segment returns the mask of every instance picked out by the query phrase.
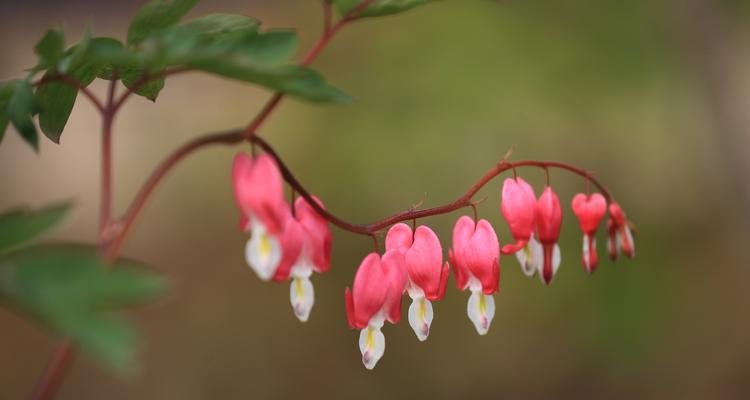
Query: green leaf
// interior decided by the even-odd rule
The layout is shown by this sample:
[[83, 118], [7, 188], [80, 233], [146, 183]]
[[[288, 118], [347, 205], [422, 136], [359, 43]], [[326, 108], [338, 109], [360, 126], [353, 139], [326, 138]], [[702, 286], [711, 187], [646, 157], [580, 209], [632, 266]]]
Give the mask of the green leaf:
[[224, 61], [216, 60], [199, 60], [190, 64], [193, 68], [202, 70], [223, 76], [248, 82], [256, 83], [277, 91], [309, 100], [324, 102], [347, 102], [351, 101], [350, 97], [327, 83], [320, 74], [306, 67], [297, 66], [266, 67], [240, 59], [229, 59]]
[[53, 245], [32, 246], [0, 257], [0, 299], [31, 315], [44, 325], [63, 336], [70, 337], [78, 347], [120, 372], [130, 372], [133, 366], [136, 336], [129, 323], [112, 315], [113, 308], [146, 303], [164, 291], [167, 282], [161, 277], [145, 270], [138, 264], [127, 261], [118, 261], [111, 265], [104, 265], [97, 249], [93, 246]]
[[4, 137], [8, 124], [9, 120], [8, 116], [7, 107], [14, 92], [17, 81], [8, 81], [0, 85], [0, 143]]
[[113, 72], [116, 68], [118, 71], [118, 78], [129, 73], [134, 74], [143, 69], [141, 58], [123, 45], [120, 41], [114, 38], [106, 37], [95, 37], [91, 41], [87, 55], [87, 58], [91, 64], [97, 66], [97, 77], [111, 81]]
[[80, 67], [86, 63], [86, 58], [91, 42], [91, 30], [90, 26], [87, 26], [81, 39], [78, 43], [66, 51], [64, 58], [58, 62], [58, 69], [60, 73], [67, 73]]
[[137, 45], [153, 33], [176, 24], [189, 10], [195, 6], [198, 0], [149, 0], [137, 13], [130, 24], [127, 37], [127, 43], [130, 45]]
[[[36, 94], [36, 98], [40, 105], [39, 122], [40, 128], [47, 137], [55, 143], [59, 144], [61, 135], [70, 115], [75, 103], [79, 89], [63, 82], [57, 81], [50, 81], [38, 87]], [[69, 74], [71, 78], [81, 83], [82, 86], [86, 87], [93, 81], [96, 75], [96, 68], [90, 65], [85, 65], [73, 71]], [[57, 74], [53, 71], [48, 71], [43, 78], [51, 78]]]
[[38, 105], [35, 100], [31, 85], [28, 80], [17, 80], [15, 86], [14, 90], [7, 107], [8, 118], [25, 141], [36, 151], [38, 151], [38, 135], [32, 117], [38, 110]]
[[242, 15], [232, 14], [218, 14], [211, 14], [186, 22], [182, 26], [189, 30], [205, 37], [209, 37], [213, 39], [229, 34], [240, 32], [256, 31], [260, 23], [256, 19]]
[[[152, 78], [146, 83], [138, 86], [133, 92], [138, 95], [142, 96], [152, 101], [155, 101], [158, 95], [165, 85], [165, 78]], [[131, 72], [124, 73], [122, 80], [123, 83], [127, 88], [132, 89], [137, 82], [139, 82], [146, 72], [147, 71], [141, 69]]]
[[293, 31], [283, 30], [274, 30], [262, 33], [250, 31], [228, 35], [218, 40], [203, 39], [180, 26], [163, 33], [160, 37], [150, 39], [160, 43], [151, 43], [150, 47], [164, 49], [164, 62], [169, 66], [179, 65], [247, 82], [259, 84], [268, 88], [313, 101], [329, 101], [346, 102], [350, 100], [348, 96], [326, 83], [320, 75], [305, 66], [288, 65], [288, 60], [294, 52], [297, 44], [297, 36]]
[[59, 30], [48, 30], [35, 46], [35, 51], [39, 58], [37, 67], [35, 67], [36, 70], [40, 70], [49, 68], [55, 66], [59, 60], [63, 57], [64, 49], [64, 38], [63, 33]]
[[44, 209], [36, 211], [32, 211], [24, 208], [13, 210], [0, 215], [0, 254], [5, 252], [36, 238], [42, 234], [48, 231], [59, 223], [71, 208], [70, 204], [65, 203], [48, 207]]
[[[400, 13], [431, 2], [435, 0], [376, 0], [363, 11], [356, 16], [361, 17], [372, 17], [385, 16]], [[361, 2], [361, 0], [332, 0], [341, 14], [345, 15], [358, 6]]]

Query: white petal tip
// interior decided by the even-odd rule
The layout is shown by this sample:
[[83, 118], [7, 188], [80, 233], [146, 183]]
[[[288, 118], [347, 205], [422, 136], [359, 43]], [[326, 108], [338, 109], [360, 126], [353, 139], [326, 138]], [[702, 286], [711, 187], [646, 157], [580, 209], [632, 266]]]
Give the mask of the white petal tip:
[[307, 322], [314, 304], [314, 288], [309, 278], [305, 277], [296, 277], [291, 280], [290, 291], [290, 300], [295, 316], [302, 322]]
[[369, 326], [360, 332], [359, 346], [362, 354], [362, 362], [366, 369], [371, 370], [374, 368], [383, 355], [385, 350], [385, 338], [380, 329]]
[[425, 341], [429, 335], [431, 323], [433, 319], [433, 310], [431, 302], [423, 297], [418, 297], [413, 300], [409, 308], [408, 318], [410, 325], [412, 328], [419, 341]]
[[467, 312], [470, 319], [474, 325], [479, 335], [486, 335], [489, 329], [495, 313], [494, 297], [491, 295], [486, 295], [478, 291], [472, 293], [467, 306]]

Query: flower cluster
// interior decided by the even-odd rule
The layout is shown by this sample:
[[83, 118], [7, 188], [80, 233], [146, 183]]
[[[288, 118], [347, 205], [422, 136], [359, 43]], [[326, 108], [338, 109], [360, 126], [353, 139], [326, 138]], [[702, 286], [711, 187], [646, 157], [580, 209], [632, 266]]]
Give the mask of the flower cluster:
[[[310, 278], [313, 272], [323, 273], [329, 270], [332, 238], [327, 221], [321, 216], [301, 197], [294, 204], [294, 212], [284, 198], [282, 177], [274, 160], [269, 155], [262, 155], [254, 159], [245, 154], [238, 154], [233, 163], [233, 178], [235, 199], [241, 214], [240, 227], [251, 234], [245, 250], [247, 264], [264, 280], [283, 281], [291, 279], [290, 298], [294, 312], [298, 319], [303, 322], [307, 321], [314, 303], [314, 291]], [[322, 208], [323, 203], [315, 199]]]
[[[408, 321], [419, 341], [425, 341], [429, 335], [434, 316], [433, 302], [443, 299], [451, 267], [459, 291], [471, 290], [466, 309], [468, 316], [480, 336], [488, 332], [495, 313], [494, 295], [499, 287], [501, 254], [515, 254], [523, 272], [528, 276], [539, 275], [544, 284], [550, 284], [558, 270], [561, 259], [558, 241], [562, 220], [562, 211], [559, 197], [547, 184], [538, 199], [533, 188], [520, 177], [505, 179], [502, 190], [501, 210], [515, 241], [501, 247], [496, 232], [487, 220], [461, 216], [455, 224], [446, 262], [439, 237], [428, 226], [411, 227], [403, 223], [395, 223], [386, 233], [384, 253], [372, 252], [365, 257], [357, 270], [352, 287], [345, 290], [345, 306], [348, 323], [352, 329], [360, 330], [359, 345], [365, 367], [372, 370], [385, 352], [385, 338], [381, 330], [386, 321], [396, 325], [402, 317], [402, 298], [406, 293], [412, 301], [408, 311]], [[236, 201], [242, 213], [241, 226], [251, 234], [246, 247], [246, 261], [261, 279], [279, 281], [292, 279], [291, 300], [295, 315], [303, 322], [308, 319], [314, 300], [312, 284], [309, 279], [313, 271], [325, 273], [330, 267], [331, 235], [327, 221], [302, 196], [296, 200], [293, 208], [284, 200], [282, 176], [273, 158], [263, 154], [255, 159], [240, 153], [234, 161], [233, 176]], [[609, 255], [614, 261], [621, 252], [632, 258], [634, 254], [634, 244], [630, 224], [620, 206], [599, 193], [581, 194], [574, 196], [571, 205], [583, 233], [582, 266], [589, 273], [593, 273], [598, 265], [595, 235], [602, 219], [609, 210], [610, 217], [607, 226]], [[322, 209], [323, 203], [313, 198]]]

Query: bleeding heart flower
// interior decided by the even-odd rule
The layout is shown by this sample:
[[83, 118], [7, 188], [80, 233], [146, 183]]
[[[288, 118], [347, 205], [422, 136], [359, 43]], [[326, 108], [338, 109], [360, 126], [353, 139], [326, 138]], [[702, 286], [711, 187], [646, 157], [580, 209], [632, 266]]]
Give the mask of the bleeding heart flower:
[[291, 217], [291, 212], [283, 197], [283, 180], [275, 162], [269, 155], [262, 155], [254, 159], [243, 153], [239, 153], [234, 159], [232, 175], [234, 192], [236, 203], [242, 214], [240, 218], [241, 229], [250, 231], [250, 238], [246, 246], [246, 261], [262, 280], [269, 280], [274, 276], [283, 258], [283, 251], [282, 240], [283, 232]]
[[420, 226], [413, 232], [407, 224], [399, 223], [390, 228], [386, 237], [386, 251], [395, 250], [403, 252], [408, 279], [406, 289], [412, 300], [408, 314], [409, 322], [417, 337], [420, 341], [424, 341], [428, 337], [433, 315], [432, 301], [440, 300], [444, 296], [449, 272], [449, 266], [447, 262], [443, 265], [442, 247], [436, 234], [429, 228], [425, 226]]
[[609, 206], [610, 218], [607, 223], [608, 237], [608, 245], [609, 255], [612, 260], [616, 260], [621, 252], [631, 258], [635, 257], [635, 247], [632, 233], [629, 222], [626, 218], [624, 213], [618, 203], [612, 202]]
[[536, 212], [537, 230], [538, 236], [543, 248], [543, 263], [540, 273], [543, 283], [550, 284], [559, 267], [561, 258], [559, 247], [557, 243], [560, 231], [562, 219], [562, 212], [558, 196], [552, 190], [548, 185], [544, 190], [537, 203]]
[[595, 235], [601, 220], [606, 212], [607, 206], [606, 200], [601, 194], [597, 193], [589, 195], [579, 193], [572, 199], [572, 208], [574, 213], [578, 219], [580, 227], [583, 232], [583, 242], [582, 263], [585, 270], [589, 273], [593, 273], [596, 269], [598, 265], [598, 257], [596, 249], [596, 242]]
[[524, 273], [528, 276], [533, 276], [542, 262], [542, 247], [534, 237], [534, 232], [536, 228], [536, 196], [532, 187], [520, 177], [506, 179], [503, 184], [501, 208], [503, 215], [509, 226], [516, 243], [505, 245], [502, 249], [502, 254], [515, 254]]
[[452, 264], [458, 288], [462, 290], [470, 289], [472, 293], [467, 306], [467, 314], [480, 335], [486, 334], [489, 328], [495, 312], [495, 307], [493, 295], [498, 290], [500, 267], [500, 248], [498, 238], [494, 230], [488, 221], [482, 220], [476, 223], [473, 219], [467, 216], [463, 216], [457, 221], [453, 231], [453, 247], [449, 252], [450, 263]]
[[359, 343], [363, 363], [367, 369], [373, 369], [384, 353], [385, 347], [385, 338], [381, 331], [382, 326], [386, 320], [395, 325], [401, 318], [401, 300], [408, 279], [404, 264], [404, 256], [402, 251], [396, 250], [390, 250], [385, 253], [382, 258], [376, 253], [370, 253], [361, 263], [356, 273], [352, 291], [348, 287], [345, 292], [347, 320], [351, 328], [361, 329]]
[[[282, 237], [288, 237], [287, 242], [282, 241], [282, 247], [292, 258], [287, 259], [283, 257], [274, 279], [279, 281], [291, 278], [290, 293], [290, 300], [295, 314], [301, 322], [306, 322], [314, 303], [314, 289], [310, 279], [313, 272], [323, 273], [328, 271], [330, 267], [330, 260], [332, 237], [327, 221], [315, 211], [305, 199], [301, 197], [295, 201], [295, 215], [289, 223]], [[322, 202], [318, 198], [312, 198], [324, 209]]]

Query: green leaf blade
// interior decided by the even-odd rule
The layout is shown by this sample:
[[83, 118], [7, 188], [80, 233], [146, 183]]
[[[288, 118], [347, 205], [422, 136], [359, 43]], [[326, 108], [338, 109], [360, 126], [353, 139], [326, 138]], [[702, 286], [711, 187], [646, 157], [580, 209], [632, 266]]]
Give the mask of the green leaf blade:
[[[40, 105], [39, 124], [42, 131], [47, 137], [55, 143], [59, 144], [62, 133], [74, 106], [78, 93], [79, 89], [67, 83], [53, 80], [45, 83], [38, 88], [36, 92], [36, 98]], [[96, 71], [93, 66], [87, 65], [74, 71], [70, 74], [70, 78], [78, 82], [84, 87], [88, 86], [92, 82], [96, 75]], [[53, 79], [56, 74], [53, 72], [49, 72], [44, 75], [44, 78]]]
[[[370, 5], [358, 14], [357, 17], [376, 17], [392, 15], [404, 12], [416, 7], [421, 6], [434, 1], [435, 0], [376, 0]], [[361, 0], [333, 0], [341, 15], [346, 15], [361, 3]]]
[[69, 203], [58, 204], [38, 211], [31, 211], [27, 209], [18, 209], [0, 215], [0, 254], [8, 250], [10, 250], [33, 239], [46, 232], [61, 222], [63, 218], [67, 215], [71, 207]]
[[53, 67], [63, 57], [64, 51], [64, 34], [59, 30], [48, 30], [45, 34], [37, 43], [35, 46], [35, 51], [39, 59], [37, 67], [34, 68], [37, 70], [41, 70]]
[[137, 13], [130, 24], [127, 37], [127, 43], [130, 45], [137, 45], [147, 38], [152, 33], [174, 25], [191, 9], [195, 6], [198, 0], [151, 0], [142, 7]]
[[26, 143], [30, 145], [37, 153], [39, 149], [39, 143], [37, 131], [31, 116], [36, 114], [39, 108], [34, 96], [30, 82], [26, 80], [18, 80], [15, 85], [14, 91], [9, 101], [7, 108], [8, 118]]
[[73, 340], [79, 347], [119, 372], [128, 372], [132, 370], [135, 351], [136, 335], [130, 324], [110, 313], [114, 307], [141, 304], [152, 301], [166, 289], [166, 282], [161, 276], [148, 272], [136, 263], [120, 260], [111, 265], [105, 265], [96, 247], [91, 246], [69, 245], [43, 245], [26, 248], [0, 257], [0, 298], [11, 302], [21, 310], [26, 312], [54, 331]]

